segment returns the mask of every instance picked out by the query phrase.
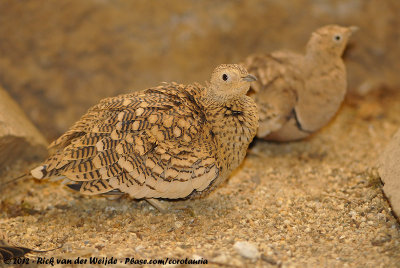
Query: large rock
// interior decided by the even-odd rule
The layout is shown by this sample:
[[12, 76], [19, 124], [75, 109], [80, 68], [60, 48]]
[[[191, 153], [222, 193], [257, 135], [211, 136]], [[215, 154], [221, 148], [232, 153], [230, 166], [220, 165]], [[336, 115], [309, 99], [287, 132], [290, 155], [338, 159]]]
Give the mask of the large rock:
[[384, 184], [383, 190], [385, 194], [388, 198], [395, 213], [400, 218], [400, 128], [391, 141], [387, 146], [384, 152], [381, 157], [380, 162], [379, 173]]
[[47, 142], [45, 139], [27, 117], [18, 105], [8, 94], [4, 89], [0, 87], [0, 174], [5, 171], [7, 166], [13, 163], [17, 159], [21, 159], [29, 161], [37, 161], [43, 159], [47, 153]]

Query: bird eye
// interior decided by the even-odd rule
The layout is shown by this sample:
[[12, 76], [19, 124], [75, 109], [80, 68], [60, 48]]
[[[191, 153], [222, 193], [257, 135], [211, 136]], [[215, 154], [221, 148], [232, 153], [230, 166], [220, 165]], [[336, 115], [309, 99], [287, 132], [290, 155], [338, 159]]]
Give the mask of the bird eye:
[[222, 77], [223, 80], [226, 81], [228, 80], [228, 75], [227, 74], [223, 74]]
[[337, 42], [341, 41], [342, 38], [341, 35], [335, 35], [333, 39], [335, 39], [333, 40]]

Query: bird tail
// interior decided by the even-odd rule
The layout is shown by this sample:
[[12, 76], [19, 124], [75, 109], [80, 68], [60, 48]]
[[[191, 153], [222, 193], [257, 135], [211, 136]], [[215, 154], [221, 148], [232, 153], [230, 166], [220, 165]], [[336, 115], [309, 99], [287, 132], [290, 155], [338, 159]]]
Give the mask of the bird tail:
[[49, 172], [47, 170], [47, 165], [45, 164], [40, 166], [39, 166], [31, 170], [30, 173], [33, 177], [38, 179], [42, 179], [46, 178]]
[[61, 152], [59, 152], [45, 160], [43, 164], [31, 170], [30, 173], [34, 178], [39, 179], [46, 179], [54, 176], [59, 175], [59, 170], [65, 168], [66, 166], [72, 164], [68, 161], [62, 161], [62, 157]]
[[9, 184], [10, 183], [17, 181], [21, 179], [23, 179], [29, 176], [30, 175], [29, 172], [25, 172], [25, 173], [15, 178], [13, 178], [10, 180], [9, 180], [2, 184], [0, 186], [4, 186]]
[[[4, 183], [0, 184], [0, 189], [9, 184], [28, 177], [32, 176], [37, 179], [45, 179], [51, 177], [55, 175], [58, 175], [58, 169], [53, 168], [49, 168], [49, 165], [46, 163], [35, 168], [30, 171], [27, 171], [19, 176], [11, 179], [9, 180]], [[60, 177], [55, 178], [59, 180]]]

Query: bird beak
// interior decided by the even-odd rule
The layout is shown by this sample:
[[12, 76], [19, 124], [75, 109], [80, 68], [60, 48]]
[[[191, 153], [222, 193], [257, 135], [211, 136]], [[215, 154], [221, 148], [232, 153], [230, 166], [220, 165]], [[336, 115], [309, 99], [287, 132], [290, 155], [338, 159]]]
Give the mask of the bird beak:
[[247, 82], [253, 82], [257, 80], [258, 79], [254, 76], [250, 74], [244, 77], [242, 77], [242, 81], [243, 80]]
[[359, 27], [357, 26], [351, 26], [349, 27], [348, 27], [352, 34], [353, 34], [359, 30]]

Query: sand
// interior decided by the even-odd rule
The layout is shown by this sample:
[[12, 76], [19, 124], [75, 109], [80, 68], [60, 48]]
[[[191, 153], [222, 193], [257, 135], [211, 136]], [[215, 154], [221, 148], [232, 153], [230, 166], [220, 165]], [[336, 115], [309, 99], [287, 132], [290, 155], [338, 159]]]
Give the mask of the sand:
[[[123, 266], [124, 258], [146, 259], [173, 258], [206, 259], [211, 266], [232, 267], [316, 267], [400, 267], [400, 228], [382, 191], [382, 187], [376, 168], [377, 158], [400, 124], [400, 94], [383, 88], [364, 97], [348, 97], [337, 117], [326, 127], [307, 140], [285, 144], [256, 141], [243, 164], [232, 176], [228, 182], [204, 199], [169, 202], [162, 202], [169, 210], [164, 215], [144, 201], [134, 201], [127, 197], [116, 199], [82, 196], [55, 182], [38, 182], [30, 178], [3, 187], [0, 193], [0, 238], [10, 244], [39, 249], [61, 248], [51, 252], [30, 254], [31, 260], [35, 257], [66, 259], [97, 257], [113, 257], [118, 260], [117, 266]], [[253, 259], [244, 258], [233, 247], [238, 241], [249, 242], [257, 248], [260, 257]], [[6, 180], [16, 176], [28, 168], [25, 164], [14, 165], [5, 176]]]

